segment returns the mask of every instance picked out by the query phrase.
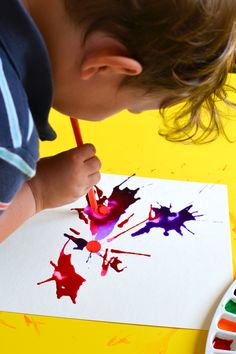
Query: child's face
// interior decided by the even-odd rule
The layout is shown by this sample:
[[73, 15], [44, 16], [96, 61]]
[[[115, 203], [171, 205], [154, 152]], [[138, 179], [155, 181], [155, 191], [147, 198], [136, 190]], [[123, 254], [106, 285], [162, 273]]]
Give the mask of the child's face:
[[[122, 85], [127, 76], [136, 76], [141, 74], [143, 69], [140, 63], [131, 57], [126, 47], [116, 39], [104, 32], [95, 31], [87, 37], [85, 43], [83, 40], [83, 29], [75, 25], [65, 12], [63, 1], [53, 0], [21, 0], [26, 9], [30, 14], [41, 32], [48, 50], [52, 70], [53, 82], [53, 99], [52, 106], [63, 114], [91, 121], [99, 121], [126, 109], [133, 113], [139, 113], [146, 110], [158, 109], [163, 101], [167, 99], [166, 94], [160, 93], [154, 95], [146, 94], [144, 90], [139, 89]], [[45, 7], [47, 10], [45, 14]]]
[[146, 94], [143, 90], [122, 86], [118, 87], [108, 80], [105, 84], [98, 79], [82, 82], [78, 79], [77, 81], [68, 76], [66, 79], [69, 85], [64, 84], [60, 87], [55, 86], [53, 107], [64, 114], [86, 120], [93, 121], [98, 121], [106, 118], [126, 109], [132, 113], [137, 114], [147, 110], [154, 110], [159, 108], [162, 100], [166, 97], [162, 95], [157, 95], [153, 96]]
[[[67, 47], [63, 54], [53, 56], [57, 59], [52, 64], [53, 71], [54, 91], [53, 107], [57, 110], [64, 114], [86, 120], [94, 121], [98, 121], [108, 117], [126, 109], [134, 113], [139, 113], [145, 110], [158, 109], [162, 100], [164, 99], [163, 94], [155, 95], [147, 95], [144, 90], [126, 86], [122, 84], [126, 75], [119, 72], [126, 69], [121, 68], [102, 66], [95, 73], [88, 77], [84, 73], [95, 68], [97, 61], [101, 60], [100, 56], [97, 60], [96, 54], [91, 58], [92, 63], [91, 67], [84, 61], [84, 57], [76, 56], [75, 53], [81, 53], [80, 47], [76, 51], [75, 46]], [[118, 61], [115, 65], [119, 65], [119, 56]], [[101, 59], [106, 61], [106, 57]]]

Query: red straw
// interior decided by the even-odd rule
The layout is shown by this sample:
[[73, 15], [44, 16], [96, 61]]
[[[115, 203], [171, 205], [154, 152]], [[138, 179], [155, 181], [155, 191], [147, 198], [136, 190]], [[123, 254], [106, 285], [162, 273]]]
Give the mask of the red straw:
[[[78, 119], [73, 118], [71, 117], [70, 119], [74, 134], [77, 145], [78, 146], [82, 145], [83, 144], [83, 140], [82, 138]], [[95, 195], [94, 190], [95, 189], [91, 188], [88, 193], [88, 197], [90, 205], [94, 212], [97, 212], [98, 207]]]

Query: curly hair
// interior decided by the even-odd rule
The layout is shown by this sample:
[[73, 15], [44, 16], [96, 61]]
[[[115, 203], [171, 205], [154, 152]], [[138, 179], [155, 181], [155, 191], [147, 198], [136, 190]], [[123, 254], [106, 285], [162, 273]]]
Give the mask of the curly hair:
[[[63, 0], [68, 14], [75, 24], [84, 29], [84, 42], [93, 31], [104, 31], [124, 44], [129, 51], [129, 55], [139, 61], [143, 67], [143, 71], [139, 76], [126, 78], [123, 84], [145, 89], [146, 93], [157, 94], [164, 93], [169, 98], [162, 102], [160, 111], [164, 120], [165, 128], [158, 133], [172, 141], [184, 141], [189, 140], [200, 143], [207, 142], [215, 139], [221, 133], [226, 136], [221, 115], [217, 107], [217, 101], [223, 101], [227, 104], [231, 104], [226, 97], [228, 89], [235, 90], [226, 83], [228, 73], [232, 72], [234, 68], [236, 48], [236, 0], [230, 0], [90, 0]], [[183, 101], [186, 103], [172, 118], [166, 118], [165, 112], [167, 107]], [[202, 110], [208, 110], [208, 118], [202, 114]]]

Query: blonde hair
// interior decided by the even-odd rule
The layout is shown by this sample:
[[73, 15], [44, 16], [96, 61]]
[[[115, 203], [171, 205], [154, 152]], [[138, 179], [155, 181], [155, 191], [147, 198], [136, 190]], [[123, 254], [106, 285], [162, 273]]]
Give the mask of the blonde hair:
[[[166, 128], [159, 133], [172, 141], [180, 141], [191, 140], [199, 143], [213, 140], [221, 133], [225, 134], [222, 120], [218, 111], [216, 102], [220, 100], [228, 104], [226, 79], [229, 72], [233, 71], [235, 59], [236, 45], [236, 0], [230, 0], [75, 0], [63, 0], [68, 14], [75, 24], [83, 25], [84, 31], [84, 41], [94, 31], [100, 30], [105, 31], [122, 42], [129, 51], [129, 55], [138, 60], [143, 65], [143, 72], [139, 76], [126, 78], [123, 84], [142, 88], [151, 94], [166, 93], [168, 99], [162, 102], [161, 111]], [[170, 120], [166, 120], [165, 107], [185, 100], [185, 106]], [[207, 109], [210, 119], [205, 121], [201, 112], [203, 108]]]

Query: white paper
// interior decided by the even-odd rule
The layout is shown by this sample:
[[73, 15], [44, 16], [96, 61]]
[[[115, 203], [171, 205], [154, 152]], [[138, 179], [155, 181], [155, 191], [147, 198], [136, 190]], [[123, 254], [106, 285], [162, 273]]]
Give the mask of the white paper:
[[[148, 257], [125, 254], [117, 255], [122, 262], [119, 268], [128, 267], [118, 274], [113, 268], [108, 269], [107, 276], [101, 277], [102, 258], [95, 253], [87, 263], [89, 252], [85, 249], [81, 251], [73, 249], [76, 245], [70, 240], [65, 249], [65, 254], [72, 254], [72, 261], [77, 273], [86, 279], [78, 292], [75, 305], [67, 295], [57, 300], [56, 293], [56, 285], [54, 281], [40, 285], [36, 283], [51, 277], [54, 269], [50, 262], [57, 264], [60, 252], [67, 239], [65, 233], [91, 241], [91, 233], [89, 227], [70, 208], [87, 206], [85, 198], [71, 205], [41, 213], [29, 221], [0, 246], [0, 310], [4, 311], [83, 319], [184, 328], [207, 329], [209, 325], [218, 301], [233, 278], [227, 192], [227, 186], [133, 177], [119, 188], [128, 187], [132, 189], [140, 188], [136, 196], [142, 198], [130, 206], [120, 218], [118, 223], [135, 214], [121, 230], [116, 226], [110, 235], [101, 241], [103, 253], [109, 248], [152, 255]], [[191, 212], [197, 211], [196, 215], [204, 215], [185, 223], [186, 228], [182, 228], [182, 236], [172, 229], [168, 236], [163, 236], [163, 229], [155, 228], [139, 236], [131, 237], [131, 233], [143, 227], [145, 223], [110, 242], [106, 240], [147, 218], [151, 203], [154, 207], [171, 206], [171, 212], [177, 212], [192, 204]], [[104, 175], [99, 186], [107, 197], [114, 187], [125, 180], [126, 176]], [[80, 231], [80, 236], [74, 235], [70, 228]]]

